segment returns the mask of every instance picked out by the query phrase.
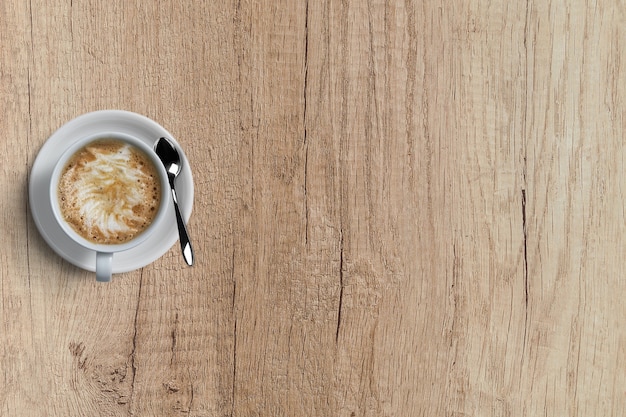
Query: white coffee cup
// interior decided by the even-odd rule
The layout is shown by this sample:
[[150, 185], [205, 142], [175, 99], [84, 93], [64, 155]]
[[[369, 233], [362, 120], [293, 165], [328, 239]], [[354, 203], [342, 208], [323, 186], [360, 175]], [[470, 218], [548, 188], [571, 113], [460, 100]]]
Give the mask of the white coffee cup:
[[[126, 134], [115, 132], [104, 132], [82, 138], [77, 141], [65, 151], [55, 165], [51, 178], [49, 192], [52, 209], [56, 221], [66, 235], [79, 245], [96, 253], [96, 262], [95, 269], [97, 281], [106, 282], [111, 281], [115, 253], [125, 251], [135, 247], [146, 241], [158, 228], [163, 227], [163, 223], [167, 220], [165, 215], [171, 202], [169, 196], [169, 184], [165, 168], [152, 148], [142, 140]], [[128, 241], [122, 243], [106, 244], [96, 243], [81, 236], [64, 218], [59, 201], [58, 190], [58, 185], [64, 169], [74, 154], [92, 142], [105, 139], [112, 139], [130, 144], [142, 151], [154, 165], [159, 176], [160, 184], [160, 201], [157, 213], [151, 223], [140, 233]]]

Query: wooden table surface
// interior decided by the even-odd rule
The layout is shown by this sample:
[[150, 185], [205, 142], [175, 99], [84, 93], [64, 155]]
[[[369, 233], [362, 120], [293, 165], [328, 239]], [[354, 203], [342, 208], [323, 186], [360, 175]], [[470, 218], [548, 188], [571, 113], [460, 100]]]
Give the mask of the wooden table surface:
[[[626, 209], [626, 4], [623, 0], [313, 1], [8, 1], [0, 2], [0, 150], [2, 154], [0, 284], [0, 416], [403, 416], [624, 416], [626, 405]], [[57, 128], [78, 115], [100, 109], [124, 109], [148, 116], [173, 133], [188, 155], [195, 180], [194, 210], [189, 222], [198, 264], [188, 269], [175, 246], [155, 262], [137, 271], [116, 275], [110, 284], [95, 283], [94, 275], [63, 260], [41, 238], [30, 214], [28, 191], [29, 172], [41, 146]]]

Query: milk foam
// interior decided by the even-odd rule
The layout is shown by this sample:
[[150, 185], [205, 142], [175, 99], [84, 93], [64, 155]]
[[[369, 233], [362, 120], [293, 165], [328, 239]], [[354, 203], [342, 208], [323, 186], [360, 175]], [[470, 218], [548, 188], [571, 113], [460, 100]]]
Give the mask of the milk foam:
[[60, 205], [65, 218], [79, 234], [91, 241], [107, 244], [125, 242], [142, 232], [155, 217], [160, 201], [160, 184], [157, 172], [150, 159], [138, 149], [120, 141], [106, 140], [97, 142], [82, 149], [71, 159], [62, 175], [59, 186]]

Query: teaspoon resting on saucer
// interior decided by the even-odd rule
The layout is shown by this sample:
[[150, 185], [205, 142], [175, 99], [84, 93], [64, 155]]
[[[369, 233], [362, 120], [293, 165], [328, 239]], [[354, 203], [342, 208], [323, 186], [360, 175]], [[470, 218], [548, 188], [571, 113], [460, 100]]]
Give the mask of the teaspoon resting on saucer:
[[166, 137], [161, 137], [155, 144], [155, 151], [165, 167], [167, 173], [174, 205], [179, 234], [179, 239], [183, 256], [188, 265], [193, 265], [193, 252], [185, 224], [179, 209], [177, 195], [175, 189], [175, 180], [181, 169], [181, 159], [179, 153], [171, 142]]

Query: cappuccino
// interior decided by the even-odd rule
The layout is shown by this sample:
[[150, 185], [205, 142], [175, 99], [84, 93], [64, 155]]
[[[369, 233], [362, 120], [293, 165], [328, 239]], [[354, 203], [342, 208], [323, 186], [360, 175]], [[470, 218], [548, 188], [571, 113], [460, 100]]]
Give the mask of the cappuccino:
[[69, 159], [60, 176], [57, 191], [61, 213], [65, 221], [82, 237], [95, 244], [118, 244], [128, 242], [145, 230], [157, 215], [161, 199], [161, 184], [158, 171], [151, 159], [141, 149], [115, 138], [97, 140], [80, 149]]

